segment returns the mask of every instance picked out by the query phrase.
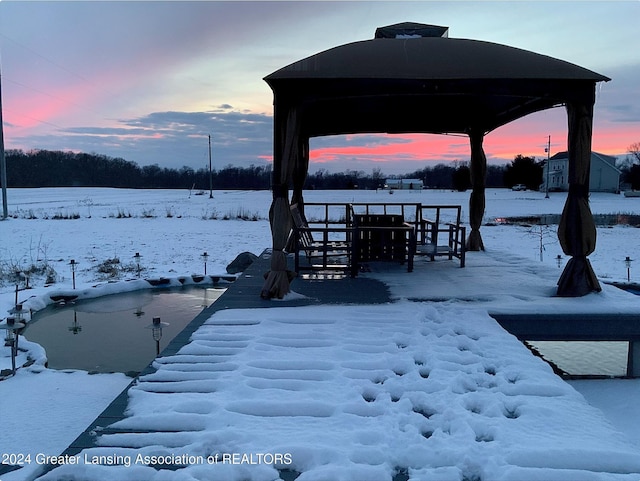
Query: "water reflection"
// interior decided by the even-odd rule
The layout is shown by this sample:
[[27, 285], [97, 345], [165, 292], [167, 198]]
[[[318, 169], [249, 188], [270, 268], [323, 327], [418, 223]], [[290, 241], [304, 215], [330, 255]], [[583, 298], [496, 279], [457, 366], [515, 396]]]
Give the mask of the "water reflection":
[[[47, 354], [49, 368], [57, 369], [80, 369], [92, 372], [122, 372], [141, 371], [190, 322], [206, 307], [213, 303], [225, 290], [214, 288], [206, 289], [189, 287], [180, 289], [152, 290], [106, 296], [93, 300], [79, 301], [74, 304], [51, 307], [35, 314], [24, 333], [26, 338], [43, 346]], [[162, 336], [153, 335], [153, 329], [147, 329], [154, 317], [162, 318]]]

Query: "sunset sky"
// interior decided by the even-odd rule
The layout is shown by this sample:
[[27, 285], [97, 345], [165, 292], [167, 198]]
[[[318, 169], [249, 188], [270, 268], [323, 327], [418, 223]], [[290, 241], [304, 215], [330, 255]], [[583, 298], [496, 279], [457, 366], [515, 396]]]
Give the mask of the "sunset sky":
[[[272, 92], [262, 78], [290, 63], [338, 45], [372, 38], [377, 27], [406, 21], [449, 26], [449, 37], [475, 39], [505, 44], [569, 61], [612, 78], [611, 82], [599, 84], [595, 109], [593, 150], [624, 157], [630, 144], [640, 141], [640, 53], [638, 36], [640, 1], [432, 1], [210, 2], [173, 2], [5, 1], [0, 1], [0, 65], [5, 149], [82, 150], [122, 158], [144, 165], [157, 164], [163, 167], [208, 168], [208, 134], [212, 139], [214, 167], [262, 165], [272, 158]], [[380, 136], [360, 135], [312, 139], [311, 172], [323, 167], [329, 171], [382, 169], [385, 174], [399, 174], [439, 163], [470, 158], [466, 137], [415, 135]], [[547, 139], [551, 134], [551, 154], [566, 149], [566, 114], [563, 107], [534, 114], [490, 133], [485, 140], [485, 150], [490, 162], [508, 162], [518, 153], [544, 159]]]

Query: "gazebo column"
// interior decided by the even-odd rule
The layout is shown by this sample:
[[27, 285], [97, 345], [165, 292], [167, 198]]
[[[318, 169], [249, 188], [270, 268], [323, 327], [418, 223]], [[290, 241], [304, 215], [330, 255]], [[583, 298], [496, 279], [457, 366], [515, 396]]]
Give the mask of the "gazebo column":
[[557, 296], [572, 297], [582, 296], [594, 291], [600, 291], [601, 287], [587, 257], [596, 249], [596, 228], [589, 205], [589, 183], [594, 95], [593, 88], [589, 95], [577, 101], [568, 102], [566, 107], [568, 119], [569, 190], [558, 229], [558, 238], [565, 254], [571, 256], [558, 282]]
[[296, 274], [287, 269], [287, 261], [285, 251], [286, 245], [292, 226], [290, 208], [288, 197], [288, 190], [294, 166], [297, 161], [299, 141], [299, 129], [297, 111], [296, 107], [288, 107], [286, 116], [280, 116], [278, 111], [274, 112], [274, 162], [272, 178], [272, 186], [273, 198], [269, 213], [272, 236], [272, 250], [270, 271], [265, 274], [265, 280], [260, 296], [265, 299], [277, 298], [282, 299], [290, 290], [290, 282]]
[[474, 128], [469, 134], [471, 150], [470, 167], [472, 190], [469, 205], [469, 219], [471, 230], [468, 238], [466, 242], [466, 249], [472, 251], [477, 251], [484, 250], [480, 229], [485, 210], [485, 191], [487, 163], [483, 147], [484, 132]]
[[298, 148], [299, 158], [293, 170], [293, 191], [291, 199], [291, 204], [298, 204], [301, 212], [304, 213], [304, 205], [303, 192], [304, 184], [307, 178], [309, 161], [309, 141], [308, 137], [300, 136], [298, 144]]

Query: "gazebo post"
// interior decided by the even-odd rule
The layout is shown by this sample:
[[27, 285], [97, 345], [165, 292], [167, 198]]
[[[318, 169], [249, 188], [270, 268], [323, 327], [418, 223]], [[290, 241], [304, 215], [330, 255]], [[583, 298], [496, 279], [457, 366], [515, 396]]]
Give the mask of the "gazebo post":
[[287, 115], [280, 115], [280, 109], [277, 105], [274, 109], [274, 164], [272, 182], [273, 199], [269, 214], [270, 218], [272, 237], [271, 270], [265, 274], [265, 280], [260, 296], [265, 299], [282, 298], [290, 291], [290, 282], [296, 274], [287, 269], [287, 261], [285, 250], [292, 224], [288, 196], [289, 185], [296, 162], [298, 158], [299, 126], [298, 109], [294, 106], [287, 103], [283, 109]]
[[303, 190], [308, 172], [309, 160], [309, 138], [301, 135], [299, 139], [299, 144], [298, 148], [299, 156], [298, 160], [295, 165], [293, 171], [293, 191], [291, 200], [291, 204], [298, 204], [301, 213], [304, 213], [304, 207]]
[[596, 249], [596, 228], [589, 205], [589, 179], [590, 173], [593, 107], [595, 100], [595, 86], [593, 86], [578, 99], [567, 102], [566, 106], [568, 119], [569, 190], [558, 229], [558, 238], [565, 254], [572, 257], [568, 262], [558, 282], [557, 296], [576, 297], [583, 296], [593, 291], [602, 291], [599, 282], [587, 257]]
[[480, 229], [485, 210], [485, 200], [486, 166], [487, 162], [483, 147], [484, 132], [478, 129], [473, 129], [469, 131], [471, 151], [470, 162], [470, 167], [472, 190], [470, 197], [469, 206], [470, 212], [469, 216], [471, 229], [469, 236], [466, 242], [466, 249], [472, 251], [477, 251], [484, 250]]

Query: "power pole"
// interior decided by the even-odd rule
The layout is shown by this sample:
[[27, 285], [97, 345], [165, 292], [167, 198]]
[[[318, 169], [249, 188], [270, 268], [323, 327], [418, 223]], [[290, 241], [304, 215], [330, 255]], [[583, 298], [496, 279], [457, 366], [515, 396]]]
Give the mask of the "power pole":
[[213, 184], [212, 179], [212, 165], [211, 144], [211, 135], [208, 135], [209, 151], [209, 182], [210, 194], [209, 198], [211, 199], [213, 198], [212, 189]]
[[549, 198], [549, 182], [550, 166], [549, 161], [550, 163], [550, 141], [551, 137], [549, 134], [547, 145], [545, 149], [547, 156], [546, 171], [547, 169], [546, 182], [545, 181], [546, 190], [545, 188], [546, 193], [545, 198]]
[[3, 213], [2, 220], [7, 219], [8, 215], [7, 192], [7, 182], [6, 161], [4, 149], [3, 127], [2, 106], [1, 73], [0, 71], [0, 181], [2, 184], [2, 193]]

